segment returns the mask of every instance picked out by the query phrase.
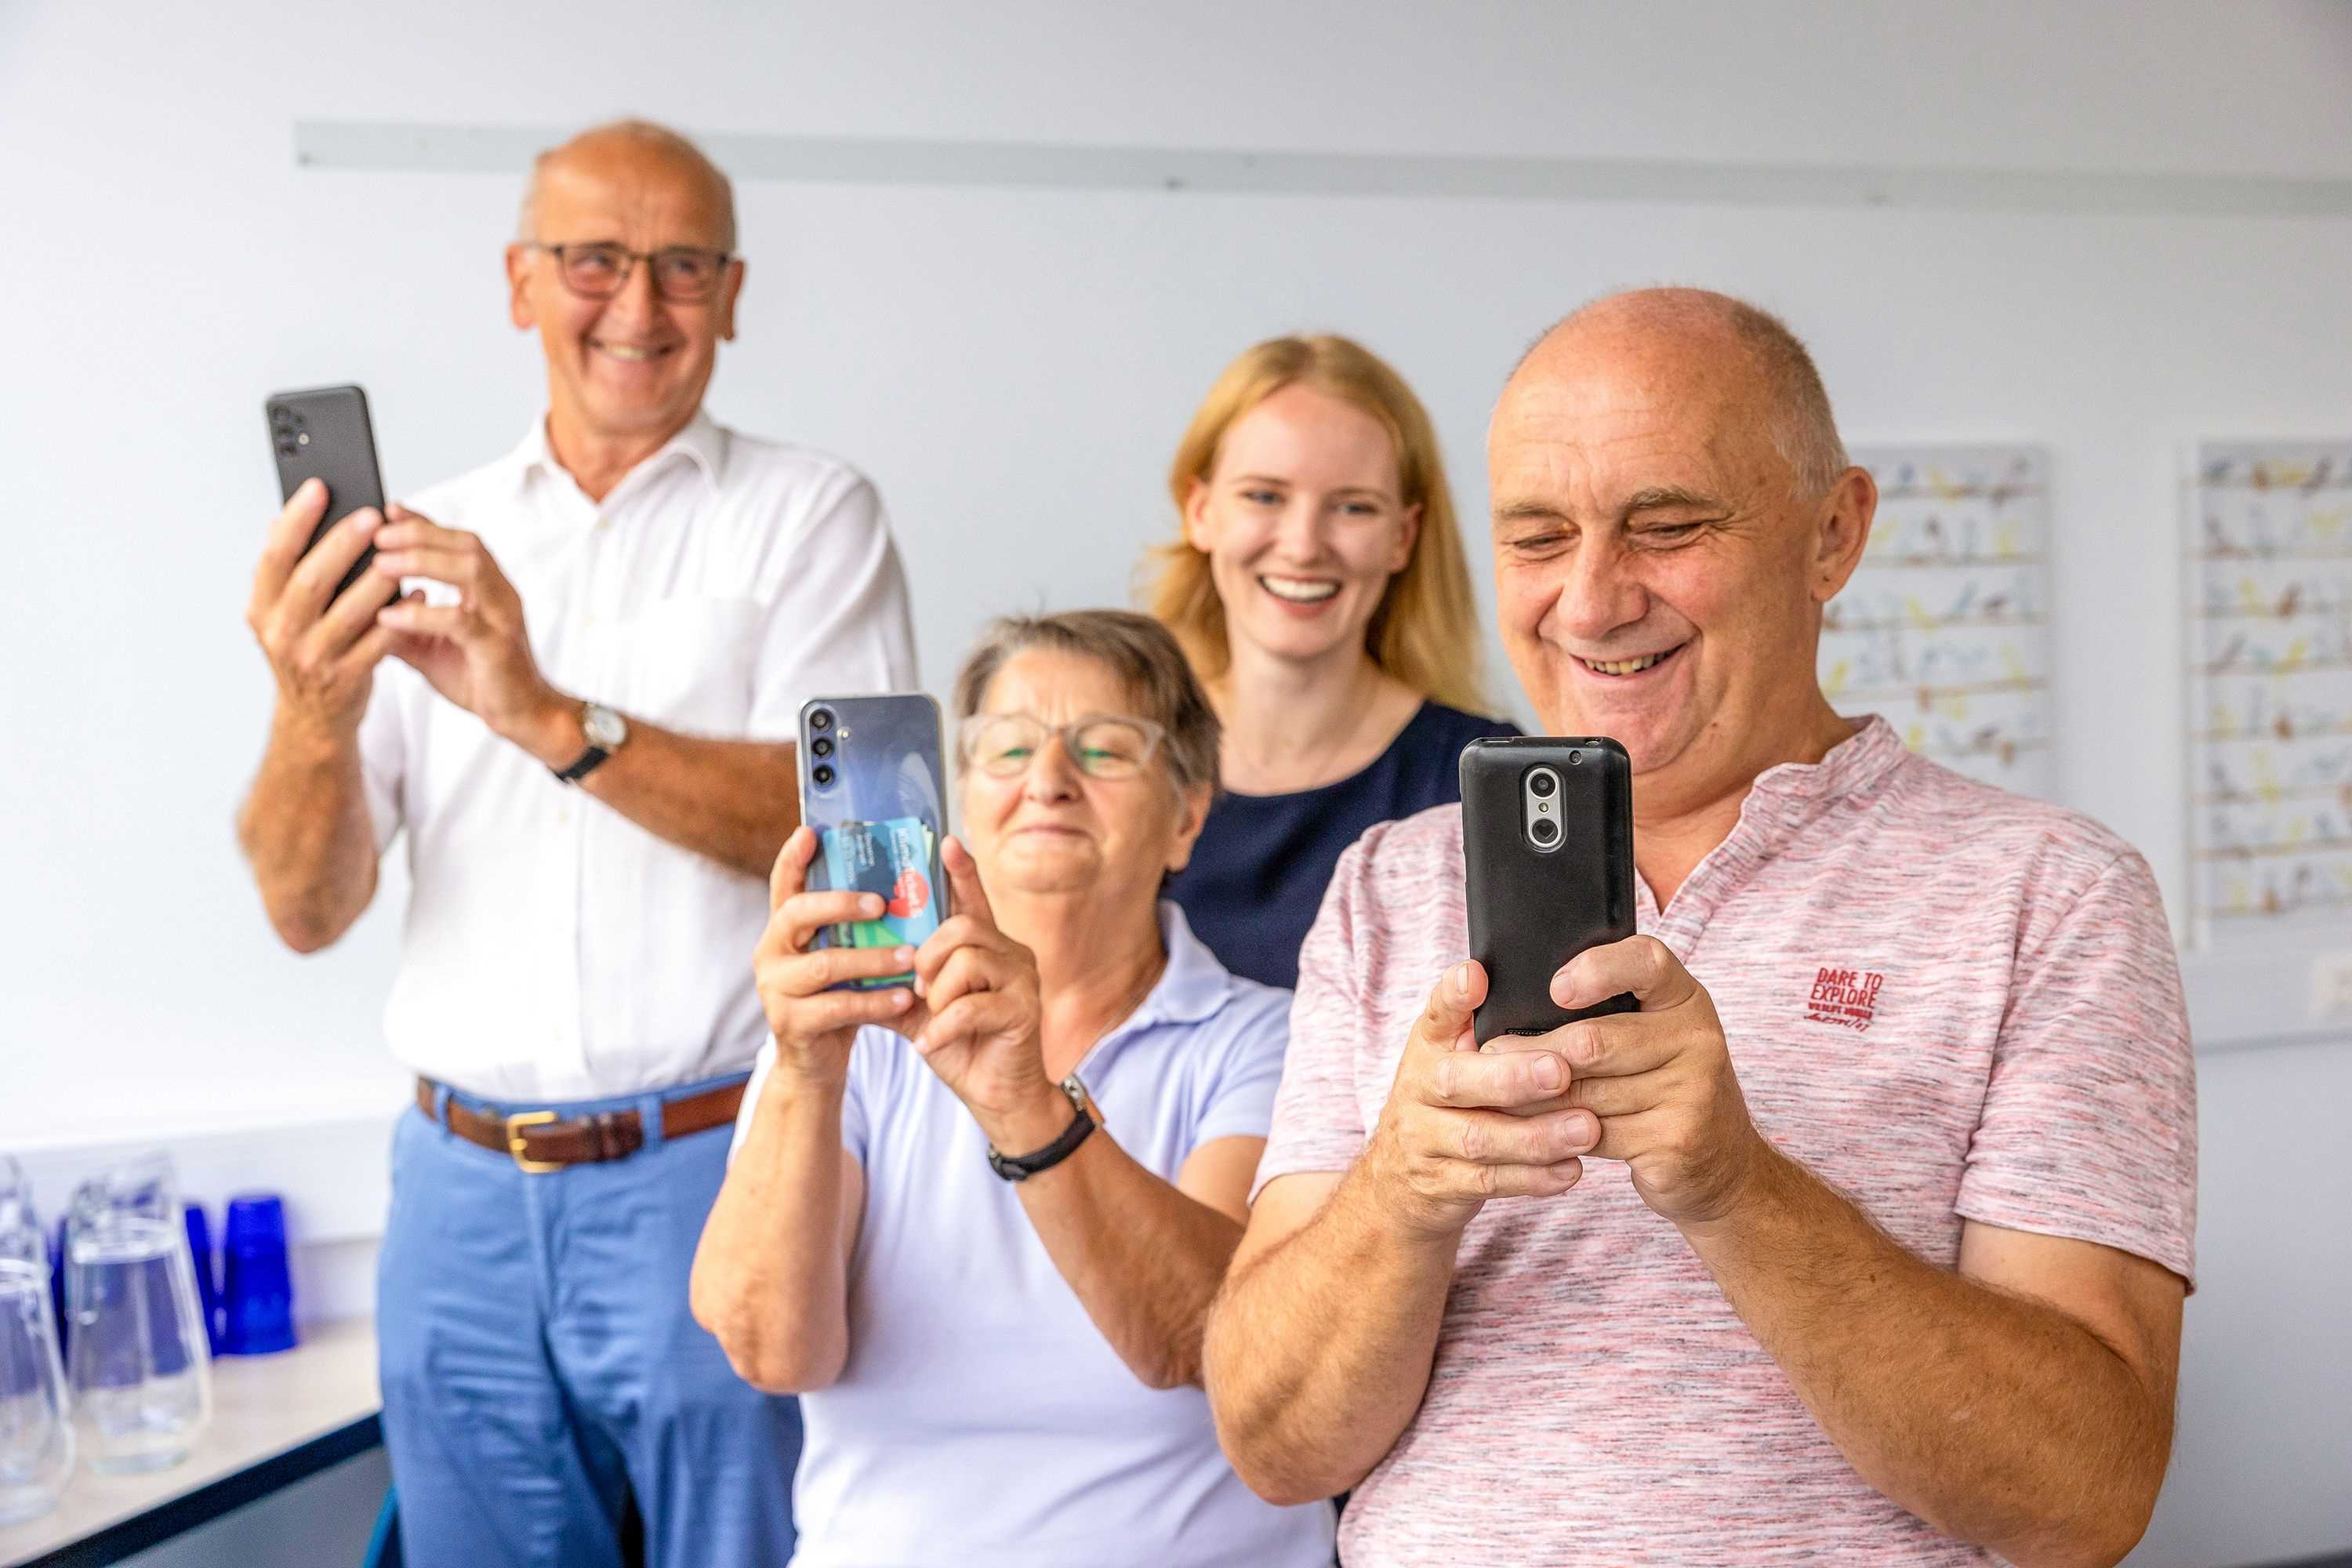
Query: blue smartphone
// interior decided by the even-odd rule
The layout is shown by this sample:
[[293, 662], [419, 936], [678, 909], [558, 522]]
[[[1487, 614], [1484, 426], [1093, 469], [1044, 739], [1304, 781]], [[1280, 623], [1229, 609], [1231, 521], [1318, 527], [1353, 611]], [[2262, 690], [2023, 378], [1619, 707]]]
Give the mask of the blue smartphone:
[[[948, 828], [940, 710], [927, 693], [891, 693], [812, 699], [800, 710], [798, 753], [802, 820], [818, 832], [819, 848], [807, 879], [810, 889], [874, 892], [886, 900], [886, 911], [877, 919], [842, 922], [820, 933], [820, 945], [865, 947], [919, 946], [950, 914], [940, 841]], [[843, 983], [843, 988], [875, 989], [912, 984], [912, 973]]]

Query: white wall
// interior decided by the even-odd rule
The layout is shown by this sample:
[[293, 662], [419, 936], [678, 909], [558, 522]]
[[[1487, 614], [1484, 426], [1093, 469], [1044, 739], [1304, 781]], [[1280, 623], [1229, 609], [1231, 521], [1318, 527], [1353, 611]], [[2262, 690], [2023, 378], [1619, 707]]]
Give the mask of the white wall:
[[[2352, 10], [2323, 5], [333, 5], [126, 8], [21, 3], [0, 10], [0, 297], [12, 306], [0, 362], [0, 508], [15, 558], [0, 637], [0, 1148], [388, 1111], [402, 1091], [374, 1024], [397, 937], [398, 884], [332, 952], [297, 962], [271, 942], [232, 845], [229, 818], [261, 743], [268, 681], [238, 617], [271, 487], [257, 405], [268, 388], [355, 378], [371, 389], [391, 487], [409, 490], [510, 446], [536, 407], [533, 349], [505, 328], [498, 265], [517, 179], [297, 170], [294, 119], [568, 124], [627, 110], [719, 131], [1395, 152], [2352, 176]], [[1139, 549], [1167, 527], [1160, 469], [1193, 400], [1229, 353], [1265, 332], [1324, 325], [1363, 336], [1412, 378], [1437, 416], [1466, 516], [1481, 513], [1480, 426], [1501, 370], [1544, 321], [1597, 289], [1664, 279], [1729, 288], [1780, 309], [1812, 341], [1853, 440], [2033, 439], [2053, 451], [2059, 794], [2141, 845], [2177, 908], [2184, 889], [2175, 453], [2190, 437], [2352, 430], [2352, 221], [869, 188], [755, 184], [741, 190], [751, 293], [711, 402], [722, 418], [842, 452], [881, 482], [912, 566], [927, 672], [937, 687], [981, 617], [1002, 608], [1123, 600]], [[2295, 1152], [2338, 1148], [2352, 1044], [2247, 1052], [2205, 1061], [2204, 1289], [2191, 1304], [2180, 1460], [2143, 1563], [2223, 1564], [2352, 1545], [2352, 1503], [2322, 1492], [2320, 1455], [2352, 1460], [2345, 1302], [2352, 1300], [2352, 1175], [2323, 1158], [2284, 1181]]]

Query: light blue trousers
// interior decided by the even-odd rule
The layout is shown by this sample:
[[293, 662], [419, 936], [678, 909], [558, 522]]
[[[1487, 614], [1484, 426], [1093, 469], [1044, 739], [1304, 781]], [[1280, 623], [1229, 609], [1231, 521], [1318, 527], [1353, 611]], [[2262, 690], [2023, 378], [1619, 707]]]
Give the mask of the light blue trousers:
[[667, 1142], [659, 1131], [659, 1095], [511, 1109], [460, 1097], [477, 1110], [551, 1109], [566, 1117], [635, 1107], [646, 1120], [646, 1145], [629, 1158], [536, 1174], [450, 1133], [413, 1109], [402, 1116], [394, 1140], [392, 1209], [381, 1260], [377, 1300], [385, 1433], [409, 1568], [617, 1568], [624, 1496], [632, 1491], [644, 1521], [647, 1568], [772, 1568], [792, 1556], [791, 1483], [802, 1436], [797, 1405], [744, 1384], [688, 1309], [688, 1279], [696, 1245], [724, 1174], [730, 1133], [724, 1127]]

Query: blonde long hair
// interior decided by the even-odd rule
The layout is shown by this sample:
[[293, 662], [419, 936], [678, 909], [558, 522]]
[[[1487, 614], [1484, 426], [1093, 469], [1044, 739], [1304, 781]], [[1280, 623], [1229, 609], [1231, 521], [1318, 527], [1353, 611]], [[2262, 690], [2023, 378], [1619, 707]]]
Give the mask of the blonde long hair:
[[1280, 390], [1300, 384], [1360, 408], [1386, 427], [1395, 447], [1402, 505], [1422, 508], [1418, 531], [1408, 562], [1391, 580], [1366, 629], [1366, 652], [1385, 673], [1443, 704], [1476, 713], [1487, 710], [1480, 672], [1480, 633], [1460, 532], [1437, 439], [1423, 405], [1391, 366], [1345, 336], [1319, 334], [1275, 338], [1256, 344], [1232, 362], [1210, 390], [1176, 449], [1169, 489], [1179, 515], [1179, 537], [1152, 552], [1160, 567], [1147, 592], [1150, 608], [1175, 635], [1204, 683], [1219, 679], [1230, 666], [1226, 616], [1205, 554], [1182, 536], [1182, 518], [1195, 484], [1210, 481], [1224, 436], [1234, 422]]

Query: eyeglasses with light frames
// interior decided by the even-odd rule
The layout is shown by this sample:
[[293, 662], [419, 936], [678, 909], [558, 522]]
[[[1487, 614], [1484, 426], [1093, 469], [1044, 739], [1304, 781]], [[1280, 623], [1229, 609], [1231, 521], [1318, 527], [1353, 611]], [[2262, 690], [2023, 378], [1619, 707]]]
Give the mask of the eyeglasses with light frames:
[[993, 778], [1013, 778], [1024, 773], [1048, 739], [1058, 737], [1068, 757], [1088, 776], [1105, 781], [1135, 778], [1148, 766], [1167, 734], [1163, 727], [1149, 720], [1130, 716], [1090, 715], [1056, 727], [1031, 714], [1015, 713], [975, 716], [962, 725], [959, 737], [966, 762]]

